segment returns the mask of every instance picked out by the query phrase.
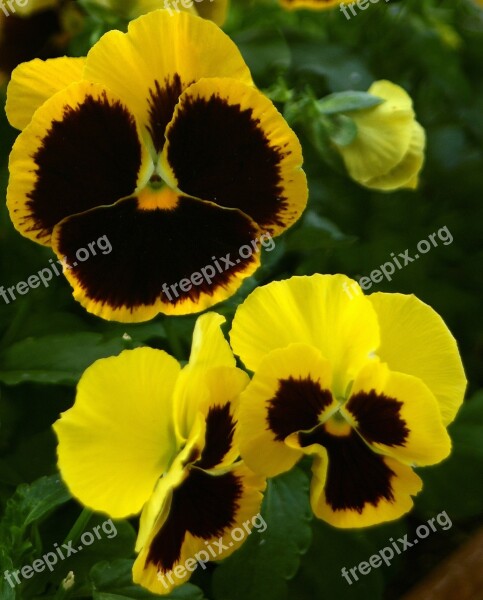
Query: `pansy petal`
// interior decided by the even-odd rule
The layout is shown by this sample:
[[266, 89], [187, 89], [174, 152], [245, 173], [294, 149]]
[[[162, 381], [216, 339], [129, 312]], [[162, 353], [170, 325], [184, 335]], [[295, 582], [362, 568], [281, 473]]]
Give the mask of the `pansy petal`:
[[[166, 209], [156, 206], [144, 207], [144, 193], [121, 201], [112, 206], [100, 208], [68, 218], [56, 227], [52, 245], [59, 257], [64, 257], [71, 267], [63, 271], [74, 289], [74, 296], [88, 311], [105, 319], [129, 322], [147, 321], [161, 312], [168, 314], [184, 314], [202, 311], [232, 295], [246, 277], [252, 274], [259, 265], [259, 254], [254, 254], [246, 259], [236, 259], [240, 247], [258, 236], [257, 227], [243, 214], [169, 192], [170, 204]], [[90, 256], [85, 262], [79, 262], [78, 249], [87, 247], [87, 242], [105, 236], [109, 239], [112, 251]], [[227, 267], [223, 260], [229, 254], [232, 265]]]
[[386, 362], [391, 370], [415, 376], [425, 383], [439, 402], [443, 422], [446, 426], [453, 420], [463, 400], [467, 382], [456, 342], [441, 317], [430, 307], [412, 295], [374, 293], [368, 297], [377, 313], [381, 334], [381, 344], [377, 352], [382, 361]]
[[379, 345], [378, 327], [376, 313], [356, 282], [343, 275], [314, 275], [310, 277], [293, 277], [288, 280], [274, 282], [256, 289], [236, 311], [230, 336], [232, 347], [248, 369], [255, 371], [264, 355], [277, 348], [282, 348], [291, 343], [298, 342], [315, 346], [332, 365], [334, 374], [333, 391], [337, 397], [345, 394], [347, 384], [351, 381]]
[[342, 413], [348, 416], [351, 423], [368, 444], [378, 452], [388, 455], [406, 464], [424, 466], [438, 463], [449, 455], [451, 447], [451, 441], [442, 422], [438, 404], [435, 397], [421, 380], [406, 374], [390, 372], [386, 365], [378, 363], [372, 363], [365, 368], [356, 379], [349, 399], [342, 409]]
[[302, 456], [300, 449], [294, 449], [287, 446], [283, 440], [294, 432], [314, 429], [336, 404], [330, 391], [331, 381], [331, 371], [328, 363], [315, 348], [302, 344], [294, 344], [284, 349], [275, 350], [264, 358], [249, 385], [240, 397], [239, 418], [239, 444], [242, 458], [253, 471], [269, 476], [274, 476], [290, 469]]
[[[167, 512], [171, 502], [173, 489], [181, 485], [189, 473], [189, 465], [200, 456], [204, 443], [206, 428], [206, 422], [202, 414], [198, 413], [189, 439], [180, 447], [182, 449], [171, 464], [168, 471], [164, 473], [158, 481], [152, 494], [144, 506], [140, 518], [138, 535], [135, 549], [138, 553], [146, 544], [156, 522], [167, 517]], [[173, 405], [176, 406], [176, 398], [173, 396]]]
[[109, 32], [89, 51], [85, 73], [86, 79], [104, 84], [132, 107], [143, 126], [149, 129], [156, 151], [163, 147], [165, 129], [171, 118], [179, 96], [185, 88], [202, 77], [233, 77], [251, 85], [251, 75], [236, 45], [212, 22], [181, 12], [171, 14], [166, 10], [157, 10], [130, 22], [127, 34], [116, 31]]
[[167, 468], [177, 452], [172, 420], [172, 394], [180, 369], [179, 363], [165, 352], [148, 348], [140, 348], [122, 352], [119, 356], [99, 360], [86, 370], [79, 382], [75, 405], [62, 415], [54, 426], [59, 441], [58, 452], [59, 466], [62, 476], [73, 495], [83, 504], [95, 510], [107, 513], [114, 518], [122, 518], [138, 513], [151, 495], [157, 480]]
[[172, 120], [166, 132], [166, 143], [163, 153], [161, 167], [164, 177], [169, 184], [192, 196], [212, 201], [222, 206], [240, 209], [271, 234], [277, 234], [289, 227], [299, 218], [305, 207], [307, 199], [307, 182], [302, 167], [302, 150], [297, 137], [269, 99], [253, 87], [233, 79], [212, 78], [202, 80], [192, 85], [181, 95]]
[[194, 418], [201, 407], [203, 400], [208, 401], [210, 396], [206, 378], [207, 372], [211, 369], [224, 366], [233, 369], [236, 365], [236, 361], [232, 351], [220, 327], [227, 320], [223, 316], [213, 312], [209, 312], [199, 317], [196, 322], [194, 330], [189, 363], [183, 370], [180, 376], [176, 390], [176, 427], [180, 440], [185, 440], [190, 434]]
[[7, 91], [6, 110], [7, 118], [12, 126], [21, 130], [27, 126], [36, 110], [48, 99], [71, 84], [82, 79], [85, 62], [85, 58], [72, 58], [64, 57], [62, 58], [49, 59], [45, 61], [37, 59], [19, 65], [12, 73]]
[[418, 122], [414, 122], [412, 132], [409, 148], [403, 159], [395, 167], [385, 174], [370, 180], [364, 184], [368, 187], [383, 190], [391, 191], [399, 188], [405, 188], [414, 189], [417, 185], [418, 174], [422, 169], [424, 161], [424, 153], [426, 142], [426, 134], [424, 129]]
[[188, 365], [204, 368], [221, 367], [219, 366], [236, 367], [236, 361], [229, 344], [223, 334], [221, 327], [227, 320], [222, 315], [212, 312], [200, 316], [197, 320], [194, 329], [190, 356]]
[[299, 434], [299, 443], [306, 453], [315, 455], [312, 468], [311, 501], [312, 509], [317, 517], [336, 527], [346, 528], [365, 527], [396, 519], [410, 511], [413, 505], [411, 496], [417, 494], [422, 488], [422, 481], [410, 468], [393, 459], [377, 454], [366, 445], [355, 430], [351, 429], [347, 435], [334, 435], [327, 432], [323, 424], [316, 431], [309, 434]]
[[236, 427], [238, 420], [239, 397], [250, 381], [248, 375], [240, 369], [227, 367], [219, 367], [208, 370], [205, 381], [209, 393], [207, 400], [200, 408], [206, 420], [206, 434], [204, 446], [200, 458], [195, 462], [196, 466], [205, 470], [220, 469], [230, 466], [238, 457], [239, 453], [238, 430], [240, 429]]
[[134, 118], [127, 108], [109, 92], [100, 86], [81, 81], [71, 85], [48, 100], [38, 109], [30, 123], [17, 138], [10, 157], [10, 179], [7, 194], [7, 203], [14, 226], [25, 236], [40, 243], [50, 245], [53, 227], [66, 217], [84, 211], [96, 206], [111, 204], [135, 191], [138, 183], [145, 181], [153, 167], [147, 150], [140, 142], [138, 130]]
[[[228, 472], [217, 476], [210, 475], [199, 469], [191, 469], [190, 473], [183, 483], [173, 491], [169, 511], [163, 511], [150, 537], [135, 562], [133, 570], [133, 581], [155, 593], [164, 594], [188, 579], [197, 566], [195, 555], [204, 552], [198, 556], [202, 561], [219, 560], [227, 557], [241, 545], [248, 535], [244, 525], [259, 514], [263, 491], [265, 487], [265, 479], [255, 475], [244, 466], [240, 466]], [[236, 537], [231, 534], [238, 529]]]

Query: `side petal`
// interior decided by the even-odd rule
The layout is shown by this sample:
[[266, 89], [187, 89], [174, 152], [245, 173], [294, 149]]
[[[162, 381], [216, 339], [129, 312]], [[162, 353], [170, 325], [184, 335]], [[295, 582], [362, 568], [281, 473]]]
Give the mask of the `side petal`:
[[306, 178], [302, 168], [302, 151], [298, 139], [271, 101], [255, 88], [234, 79], [211, 78], [202, 80], [192, 85], [181, 95], [172, 120], [166, 132], [166, 142], [161, 161], [161, 168], [166, 181], [189, 195], [214, 202], [224, 207], [240, 209], [273, 235], [280, 233], [292, 225], [300, 216], [306, 205], [308, 193]]
[[12, 72], [11, 79], [7, 88], [6, 113], [10, 124], [21, 131], [29, 124], [35, 111], [48, 99], [71, 84], [82, 79], [85, 62], [85, 58], [72, 58], [65, 57], [45, 60], [36, 59], [20, 65]]
[[[225, 299], [236, 291], [244, 279], [252, 274], [259, 265], [259, 255], [236, 259], [241, 247], [257, 237], [258, 231], [251, 221], [238, 211], [229, 210], [182, 196], [176, 196], [173, 207], [167, 209], [157, 208], [144, 210], [139, 196], [122, 200], [114, 205], [89, 211], [66, 219], [56, 227], [52, 246], [59, 257], [64, 257], [69, 266], [65, 268], [64, 273], [74, 289], [74, 296], [88, 311], [105, 319], [126, 322], [139, 322], [151, 319], [159, 313], [179, 315], [200, 312]], [[88, 242], [105, 236], [110, 241], [110, 249], [100, 254], [79, 256], [79, 249], [88, 248]], [[231, 266], [224, 268], [222, 258], [230, 257]]]
[[262, 358], [271, 351], [297, 342], [315, 346], [332, 365], [334, 374], [333, 391], [336, 396], [345, 396], [346, 388], [379, 345], [379, 335], [376, 313], [356, 282], [343, 275], [318, 275], [294, 277], [288, 280], [274, 282], [256, 289], [236, 311], [230, 336], [232, 347], [248, 369], [256, 371]]
[[239, 413], [239, 440], [241, 456], [247, 465], [255, 472], [271, 477], [291, 469], [302, 456], [302, 451], [288, 446], [284, 441], [294, 432], [310, 430], [316, 427], [337, 404], [331, 395], [331, 371], [328, 363], [315, 348], [301, 344], [293, 344], [286, 348], [274, 351], [265, 357], [247, 388], [241, 395]]
[[116, 31], [107, 32], [88, 54], [84, 78], [105, 85], [132, 106], [140, 123], [150, 131], [155, 150], [160, 151], [163, 145], [165, 129], [171, 118], [179, 96], [186, 87], [203, 77], [233, 77], [250, 85], [252, 81], [250, 73], [236, 45], [212, 22], [181, 12], [170, 13], [166, 10], [156, 10], [131, 22], [126, 34]]
[[414, 377], [400, 373], [390, 372], [386, 365], [372, 363], [361, 372], [354, 383], [350, 398], [344, 406], [342, 412], [368, 444], [378, 452], [392, 457], [408, 465], [424, 466], [438, 463], [449, 455], [451, 448], [451, 441], [442, 422], [438, 404], [434, 396], [422, 381]]
[[71, 84], [48, 100], [37, 110], [31, 122], [18, 137], [14, 145], [9, 162], [10, 178], [7, 193], [7, 205], [15, 228], [23, 235], [41, 244], [50, 245], [53, 228], [65, 217], [88, 210], [96, 206], [112, 204], [121, 198], [133, 193], [139, 184], [144, 183], [154, 169], [147, 150], [141, 142], [137, 125], [129, 109], [108, 91], [100, 86], [85, 82]]
[[[165, 594], [188, 580], [198, 565], [196, 556], [206, 563], [211, 560], [221, 560], [227, 557], [241, 545], [248, 535], [243, 527], [247, 521], [252, 521], [259, 514], [265, 482], [264, 478], [255, 475], [244, 466], [240, 466], [221, 475], [213, 476], [198, 469], [192, 469], [184, 482], [173, 491], [168, 514], [164, 510], [157, 522], [146, 544], [142, 549], [133, 567], [133, 580], [154, 593]], [[237, 530], [236, 538], [232, 534]]]
[[59, 468], [62, 476], [73, 495], [83, 504], [97, 511], [105, 512], [114, 518], [122, 518], [139, 513], [153, 492], [157, 480], [167, 469], [178, 450], [174, 435], [172, 396], [180, 368], [179, 363], [165, 352], [148, 348], [140, 348], [130, 351], [124, 351], [119, 356], [99, 360], [86, 370], [79, 382], [74, 406], [63, 414], [53, 426], [59, 440], [58, 451]]
[[219, 367], [210, 370], [206, 376], [206, 384], [209, 391], [208, 401], [200, 407], [206, 421], [206, 433], [204, 446], [199, 459], [194, 463], [197, 467], [207, 470], [219, 470], [231, 466], [239, 456], [238, 420], [239, 414], [239, 397], [250, 381], [248, 375], [239, 368]]
[[440, 406], [443, 422], [446, 426], [453, 420], [463, 400], [467, 382], [456, 342], [441, 317], [430, 307], [412, 295], [375, 293], [368, 296], [378, 316], [381, 334], [381, 344], [377, 353], [381, 360], [387, 363], [391, 370], [412, 375], [422, 380], [436, 397]]

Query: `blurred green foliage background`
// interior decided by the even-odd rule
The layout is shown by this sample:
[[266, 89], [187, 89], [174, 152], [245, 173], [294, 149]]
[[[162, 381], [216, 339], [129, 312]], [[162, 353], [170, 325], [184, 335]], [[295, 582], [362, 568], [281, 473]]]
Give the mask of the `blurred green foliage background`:
[[[215, 309], [231, 318], [238, 303], [257, 285], [298, 274], [342, 272], [354, 277], [365, 275], [407, 248], [413, 254], [417, 243], [446, 225], [453, 237], [451, 245], [440, 245], [394, 275], [392, 281], [374, 285], [370, 290], [414, 293], [441, 314], [458, 341], [469, 381], [468, 400], [450, 430], [454, 444], [453, 455], [440, 465], [418, 470], [425, 484], [412, 513], [400, 521], [362, 531], [339, 531], [310, 518], [307, 502], [308, 477], [304, 468], [272, 481], [263, 509], [269, 526], [261, 544], [253, 535], [241, 550], [218, 567], [210, 567], [170, 597], [187, 599], [248, 600], [252, 598], [310, 600], [399, 598], [483, 523], [483, 399], [481, 291], [483, 287], [482, 202], [483, 186], [483, 13], [468, 0], [409, 0], [381, 2], [348, 21], [337, 8], [327, 12], [284, 12], [274, 2], [234, 1], [226, 30], [240, 47], [259, 87], [272, 93], [275, 88], [294, 89], [301, 95], [310, 87], [318, 97], [344, 90], [366, 90], [375, 79], [388, 79], [404, 87], [414, 99], [416, 115], [428, 133], [427, 157], [419, 191], [387, 194], [369, 191], [352, 182], [338, 165], [329, 165], [309, 142], [302, 128], [296, 128], [303, 144], [310, 189], [309, 207], [301, 221], [277, 241], [275, 251], [263, 255], [263, 266], [234, 298]], [[116, 354], [124, 348], [146, 344], [167, 350], [183, 361], [187, 359], [195, 317], [162, 318], [140, 325], [109, 324], [87, 314], [72, 298], [67, 280], [58, 276], [47, 289], [39, 288], [7, 305], [0, 297], [0, 506], [0, 570], [22, 567], [67, 537], [81, 509], [68, 495], [56, 475], [55, 440], [50, 426], [73, 402], [76, 382], [83, 370], [97, 358]], [[55, 572], [39, 575], [14, 590], [0, 580], [0, 598], [81, 597], [103, 599], [152, 597], [129, 582], [135, 532], [135, 521], [118, 523], [119, 536], [103, 541], [59, 565]], [[53, 253], [21, 237], [12, 228], [4, 203], [8, 174], [8, 157], [15, 135], [2, 112], [0, 119], [0, 285], [12, 286], [46, 266]], [[423, 542], [397, 558], [391, 568], [379, 568], [351, 587], [340, 575], [341, 567], [352, 567], [406, 532], [414, 535], [415, 527], [444, 510], [454, 523], [450, 530], [434, 532]], [[91, 17], [72, 44], [71, 54], [82, 54], [104, 27]], [[68, 592], [58, 587], [72, 569], [76, 585]]]

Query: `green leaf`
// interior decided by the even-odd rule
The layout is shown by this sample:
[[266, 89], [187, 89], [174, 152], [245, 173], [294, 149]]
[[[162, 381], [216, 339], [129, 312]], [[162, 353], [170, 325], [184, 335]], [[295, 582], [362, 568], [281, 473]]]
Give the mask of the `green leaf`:
[[313, 542], [305, 557], [300, 571], [290, 585], [291, 597], [300, 600], [314, 600], [314, 589], [323, 593], [316, 595], [319, 600], [332, 600], [336, 598], [342, 598], [346, 600], [382, 600], [383, 583], [382, 568], [374, 569], [367, 575], [358, 575], [358, 582], [353, 579], [351, 584], [342, 575], [342, 568], [350, 569], [367, 560], [380, 549], [367, 540], [364, 533], [334, 528], [321, 521], [315, 521], [313, 529]]
[[323, 98], [317, 102], [318, 109], [324, 114], [329, 115], [351, 111], [366, 109], [379, 105], [384, 102], [384, 99], [377, 97], [365, 92], [357, 91], [349, 91], [332, 94]]
[[31, 485], [23, 484], [18, 487], [15, 493], [7, 502], [5, 513], [0, 523], [0, 556], [8, 558], [9, 564], [17, 565], [26, 564], [25, 556], [30, 553], [33, 547], [33, 543], [26, 534], [26, 530], [30, 525], [39, 523], [58, 507], [70, 500], [71, 496], [60, 479], [59, 474], [48, 477], [42, 477]]
[[24, 529], [33, 523], [38, 522], [59, 506], [70, 500], [71, 496], [58, 474], [47, 477], [42, 477], [30, 485], [24, 484], [20, 485], [13, 496], [8, 502], [4, 517], [1, 522], [0, 526], [9, 527], [14, 525]]
[[328, 219], [322, 217], [313, 211], [310, 210], [305, 213], [303, 226], [289, 232], [287, 236], [287, 250], [291, 251], [306, 252], [312, 252], [319, 250], [349, 246], [358, 239], [354, 236], [346, 235], [333, 223]]
[[29, 338], [16, 343], [3, 352], [0, 357], [0, 381], [10, 385], [15, 385], [26, 382], [57, 384], [75, 384], [85, 369], [96, 360], [117, 354], [123, 350], [125, 346], [121, 337], [113, 339], [107, 339], [99, 333], [80, 332], [68, 335], [49, 335], [38, 338]]
[[259, 533], [253, 531], [243, 546], [232, 556], [221, 563], [214, 573], [213, 583], [214, 597], [219, 600], [245, 600], [252, 597], [262, 598], [266, 600], [282, 600], [288, 596], [288, 586], [287, 581], [293, 577], [299, 568], [301, 557], [310, 545], [311, 537], [310, 522], [312, 515], [308, 500], [308, 477], [299, 469], [295, 469], [290, 472], [269, 481], [262, 509], [262, 515], [267, 525], [266, 531]]
[[448, 429], [452, 441], [453, 449], [450, 457], [440, 464], [432, 467], [417, 470], [424, 483], [423, 490], [415, 501], [416, 510], [426, 518], [435, 514], [442, 510], [446, 511], [451, 519], [464, 519], [474, 517], [481, 514], [481, 499], [483, 495], [483, 479], [481, 475], [483, 464], [483, 392], [480, 392], [472, 398], [466, 401], [455, 421]]
[[340, 114], [336, 114], [332, 116], [327, 124], [328, 134], [332, 141], [339, 146], [348, 146], [354, 141], [357, 136], [357, 126], [353, 119], [345, 115]]
[[280, 32], [273, 28], [267, 27], [262, 29], [258, 28], [254, 29], [250, 29], [234, 34], [233, 38], [249, 67], [255, 80], [262, 80], [269, 73], [271, 80], [275, 79], [274, 75], [284, 71], [290, 66], [290, 51], [284, 38]]

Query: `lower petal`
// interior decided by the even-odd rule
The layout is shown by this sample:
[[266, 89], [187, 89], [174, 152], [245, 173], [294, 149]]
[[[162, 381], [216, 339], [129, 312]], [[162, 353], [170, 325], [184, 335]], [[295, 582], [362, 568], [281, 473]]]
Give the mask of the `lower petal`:
[[[257, 237], [258, 231], [253, 223], [238, 211], [222, 209], [211, 204], [179, 196], [169, 208], [142, 208], [142, 201], [134, 196], [109, 207], [100, 208], [65, 220], [56, 228], [53, 243], [57, 255], [64, 258], [70, 266], [64, 271], [74, 290], [74, 297], [89, 311], [105, 319], [127, 322], [139, 322], [149, 320], [161, 312], [168, 314], [185, 314], [199, 312], [227, 298], [236, 291], [244, 279], [253, 273], [259, 265], [259, 255], [251, 252], [249, 258], [241, 258], [240, 250]], [[80, 262], [79, 249], [88, 248], [88, 243], [105, 236], [110, 242], [111, 250], [95, 256], [83, 254], [85, 262]]]
[[315, 515], [334, 526], [344, 528], [365, 527], [396, 519], [410, 511], [413, 505], [411, 496], [417, 494], [422, 488], [422, 481], [410, 468], [392, 459], [373, 452], [353, 429], [348, 435], [332, 435], [321, 429], [317, 434], [299, 439], [300, 446], [305, 448], [305, 452], [316, 455], [312, 466], [313, 477], [311, 487], [311, 504]]

